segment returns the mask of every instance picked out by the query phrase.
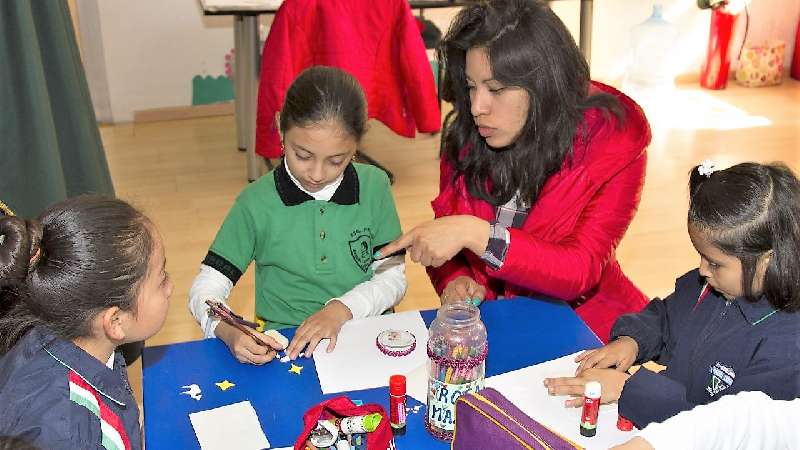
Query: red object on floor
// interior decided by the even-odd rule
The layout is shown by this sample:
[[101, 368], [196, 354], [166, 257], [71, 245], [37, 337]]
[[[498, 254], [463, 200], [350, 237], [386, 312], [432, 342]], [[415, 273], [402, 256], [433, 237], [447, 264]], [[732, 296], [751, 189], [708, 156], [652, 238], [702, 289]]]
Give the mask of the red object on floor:
[[709, 40], [707, 50], [707, 54], [701, 70], [700, 85], [705, 88], [717, 90], [725, 88], [728, 80], [730, 65], [730, 56], [729, 51], [732, 38], [733, 32], [738, 14], [730, 14], [726, 12], [721, 8], [712, 10]]
[[796, 33], [796, 37], [793, 57], [790, 74], [794, 78], [800, 80], [800, 21], [799, 19]]

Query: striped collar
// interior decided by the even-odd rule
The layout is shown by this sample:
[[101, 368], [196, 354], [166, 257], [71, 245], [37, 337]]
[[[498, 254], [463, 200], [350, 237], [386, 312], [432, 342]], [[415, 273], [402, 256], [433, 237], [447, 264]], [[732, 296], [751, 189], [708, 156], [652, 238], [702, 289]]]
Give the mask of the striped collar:
[[113, 370], [71, 342], [58, 337], [45, 327], [38, 326], [31, 330], [26, 338], [31, 339], [34, 344], [42, 349], [56, 361], [63, 366], [74, 373], [101, 395], [112, 402], [124, 408], [132, 396], [125, 373], [125, 365], [122, 356], [117, 352], [114, 357], [114, 366]]

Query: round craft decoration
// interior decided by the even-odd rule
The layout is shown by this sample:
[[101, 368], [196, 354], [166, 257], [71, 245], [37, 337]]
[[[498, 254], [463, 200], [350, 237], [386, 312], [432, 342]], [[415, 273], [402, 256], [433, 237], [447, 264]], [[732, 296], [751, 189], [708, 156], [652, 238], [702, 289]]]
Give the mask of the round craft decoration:
[[413, 333], [403, 330], [389, 329], [381, 332], [376, 338], [376, 344], [380, 351], [387, 355], [397, 357], [408, 355], [416, 348], [416, 338]]

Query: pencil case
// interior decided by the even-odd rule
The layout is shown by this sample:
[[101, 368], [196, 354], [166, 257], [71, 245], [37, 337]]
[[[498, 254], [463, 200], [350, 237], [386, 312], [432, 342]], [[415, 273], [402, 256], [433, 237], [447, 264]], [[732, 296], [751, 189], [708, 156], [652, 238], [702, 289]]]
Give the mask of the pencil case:
[[[370, 404], [356, 405], [347, 396], [337, 396], [323, 401], [307, 410], [303, 417], [304, 429], [297, 439], [294, 446], [294, 450], [304, 450], [313, 430], [320, 420], [326, 420], [379, 413], [382, 418], [374, 431], [367, 433], [361, 433], [361, 442], [360, 447], [369, 450], [392, 450], [396, 449], [387, 414], [380, 404]], [[359, 440], [357, 435], [355, 440]]]
[[558, 450], [581, 449], [581, 447], [528, 416], [495, 389], [486, 388], [477, 392], [460, 396], [456, 401], [455, 412], [455, 427], [452, 445], [452, 450], [513, 449], [540, 450], [549, 449]]

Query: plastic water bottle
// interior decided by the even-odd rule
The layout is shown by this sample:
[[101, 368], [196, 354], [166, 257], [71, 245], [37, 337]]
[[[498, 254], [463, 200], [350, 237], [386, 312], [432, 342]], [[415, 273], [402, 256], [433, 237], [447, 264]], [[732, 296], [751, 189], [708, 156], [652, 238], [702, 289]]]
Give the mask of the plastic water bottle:
[[632, 29], [631, 34], [632, 60], [627, 72], [624, 83], [625, 88], [637, 90], [652, 89], [667, 89], [674, 86], [675, 66], [675, 55], [678, 49], [673, 45], [677, 42], [678, 33], [675, 26], [663, 18], [661, 4], [655, 3], [653, 9], [652, 15], [646, 20]]

